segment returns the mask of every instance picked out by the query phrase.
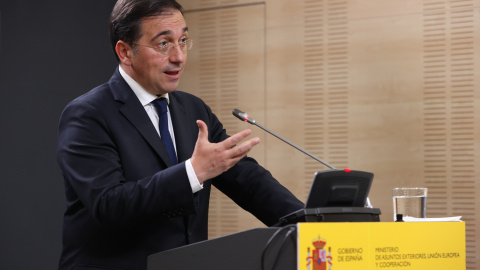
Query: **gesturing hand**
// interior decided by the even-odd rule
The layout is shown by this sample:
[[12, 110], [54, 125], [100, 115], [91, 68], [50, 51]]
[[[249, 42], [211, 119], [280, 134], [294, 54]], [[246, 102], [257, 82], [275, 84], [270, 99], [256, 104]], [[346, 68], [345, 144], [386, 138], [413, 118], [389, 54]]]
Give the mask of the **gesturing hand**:
[[201, 120], [197, 120], [197, 124], [199, 128], [199, 132], [198, 137], [193, 154], [191, 158], [191, 162], [198, 179], [200, 183], [217, 176], [234, 166], [239, 160], [246, 156], [253, 147], [261, 141], [258, 137], [254, 138], [237, 145], [242, 140], [251, 134], [251, 130], [247, 129], [240, 132], [219, 143], [210, 143], [208, 140], [208, 129], [205, 123]]

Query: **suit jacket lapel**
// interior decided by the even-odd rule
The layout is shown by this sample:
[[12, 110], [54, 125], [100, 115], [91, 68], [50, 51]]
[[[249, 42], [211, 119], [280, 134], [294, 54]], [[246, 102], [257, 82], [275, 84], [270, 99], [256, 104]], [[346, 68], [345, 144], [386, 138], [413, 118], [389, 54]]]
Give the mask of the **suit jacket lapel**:
[[186, 113], [185, 108], [182, 103], [174, 92], [169, 95], [170, 103], [169, 108], [171, 113], [171, 117], [175, 135], [175, 139], [178, 159], [180, 163], [181, 162], [191, 158], [195, 145], [198, 135], [198, 127], [195, 120], [191, 115]]
[[114, 96], [114, 99], [125, 104], [120, 109], [120, 111], [134, 126], [160, 157], [164, 163], [164, 167], [170, 167], [172, 164], [165, 147], [144, 109], [142, 105], [134, 93], [121, 76], [117, 68], [109, 83], [110, 87]]
[[[177, 154], [179, 162], [187, 160], [192, 156], [198, 136], [198, 127], [193, 115], [186, 112], [181, 99], [174, 93], [169, 94], [170, 104], [169, 109], [170, 109], [172, 121], [174, 129], [177, 149]], [[202, 190], [192, 195], [197, 208], [202, 198]], [[190, 216], [185, 216], [184, 221], [187, 228], [194, 222], [195, 214], [188, 215]]]

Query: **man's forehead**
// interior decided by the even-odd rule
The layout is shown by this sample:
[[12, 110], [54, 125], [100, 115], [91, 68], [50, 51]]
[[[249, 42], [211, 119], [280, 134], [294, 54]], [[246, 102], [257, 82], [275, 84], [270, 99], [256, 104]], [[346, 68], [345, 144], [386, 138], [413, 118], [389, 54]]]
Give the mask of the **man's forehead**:
[[159, 15], [151, 17], [146, 18], [142, 20], [142, 26], [144, 34], [151, 34], [156, 35], [161, 32], [165, 32], [167, 31], [172, 34], [179, 31], [183, 32], [187, 30], [185, 21], [182, 14], [178, 11], [179, 10], [175, 11], [166, 11]]

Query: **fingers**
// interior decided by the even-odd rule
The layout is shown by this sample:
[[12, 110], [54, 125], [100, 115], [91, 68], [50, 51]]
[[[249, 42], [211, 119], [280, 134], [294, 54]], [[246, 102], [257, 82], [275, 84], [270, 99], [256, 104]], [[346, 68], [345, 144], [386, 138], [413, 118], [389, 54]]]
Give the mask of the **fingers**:
[[198, 137], [199, 142], [201, 140], [207, 140], [208, 142], [208, 128], [206, 124], [202, 121], [201, 120], [197, 120], [196, 122], [198, 126], [199, 130]]
[[228, 149], [233, 147], [239, 143], [241, 141], [250, 135], [253, 132], [249, 129], [246, 129], [228, 138], [221, 143], [222, 144], [224, 145], [225, 149]]
[[230, 152], [229, 154], [232, 159], [240, 159], [247, 155], [253, 147], [259, 143], [260, 139], [258, 137], [251, 139], [242, 143], [242, 144], [236, 146], [228, 150]]
[[236, 163], [240, 159], [247, 155], [248, 153], [254, 146], [260, 142], [260, 139], [257, 137], [244, 142], [237, 146], [238, 143], [250, 135], [253, 132], [249, 129], [247, 129], [239, 132], [220, 143], [226, 151], [230, 159], [234, 159]]

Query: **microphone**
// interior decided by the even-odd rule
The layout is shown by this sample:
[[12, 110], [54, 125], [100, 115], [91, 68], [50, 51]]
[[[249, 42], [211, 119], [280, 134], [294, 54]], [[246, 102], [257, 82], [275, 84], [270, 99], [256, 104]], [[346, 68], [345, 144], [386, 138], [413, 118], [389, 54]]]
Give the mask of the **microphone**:
[[[326, 162], [311, 154], [305, 150], [299, 147], [285, 139], [273, 132], [259, 124], [252, 118], [246, 113], [235, 108], [232, 112], [233, 115], [241, 120], [256, 126], [260, 128], [274, 136], [279, 139], [293, 147], [310, 157], [326, 166], [331, 169], [334, 170], [338, 171], [339, 170]], [[366, 207], [368, 208], [372, 208], [372, 205], [368, 197], [366, 199]], [[346, 172], [352, 170], [346, 169], [345, 169]]]
[[317, 161], [330, 168], [330, 169], [337, 170], [336, 168], [322, 160], [316, 157], [305, 150], [299, 147], [278, 135], [266, 128], [259, 124], [252, 118], [246, 113], [237, 109], [232, 110], [232, 114], [241, 120], [257, 126], [267, 132], [288, 144], [293, 147], [312, 158]]

